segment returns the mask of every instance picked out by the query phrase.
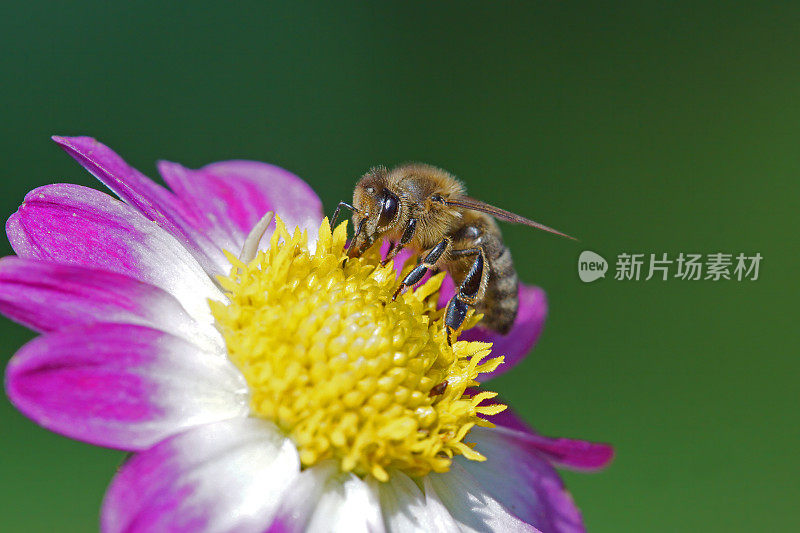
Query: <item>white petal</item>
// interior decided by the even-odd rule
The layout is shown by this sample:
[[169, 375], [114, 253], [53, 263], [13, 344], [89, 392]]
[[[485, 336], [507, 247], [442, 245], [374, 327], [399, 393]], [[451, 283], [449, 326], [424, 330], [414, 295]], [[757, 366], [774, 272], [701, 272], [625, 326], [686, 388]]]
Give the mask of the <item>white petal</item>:
[[338, 474], [329, 478], [307, 526], [307, 533], [379, 533], [385, 531], [378, 496], [375, 490], [362, 480], [353, 474]]
[[392, 472], [390, 480], [384, 484], [374, 480], [370, 481], [379, 493], [380, 501], [387, 531], [394, 533], [416, 532], [421, 531], [435, 533], [445, 533], [461, 531], [458, 525], [433, 491], [428, 498], [413, 480], [402, 472]]
[[526, 532], [537, 532], [536, 528], [513, 515], [499, 502], [490, 496], [466, 470], [459, 463], [454, 462], [447, 473], [427, 475], [424, 479], [424, 488], [426, 495], [430, 498], [438, 497], [459, 525], [462, 531], [469, 532], [503, 531]]
[[282, 533], [299, 533], [306, 530], [306, 526], [316, 507], [329, 479], [338, 472], [338, 463], [332, 460], [328, 460], [302, 471], [296, 479], [287, 490], [272, 523], [270, 531], [278, 531]]

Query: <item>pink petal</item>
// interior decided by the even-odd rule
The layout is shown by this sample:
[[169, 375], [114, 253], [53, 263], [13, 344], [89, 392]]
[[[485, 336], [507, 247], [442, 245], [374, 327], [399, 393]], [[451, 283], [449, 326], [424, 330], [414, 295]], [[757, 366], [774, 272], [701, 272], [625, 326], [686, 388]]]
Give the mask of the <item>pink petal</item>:
[[192, 317], [204, 323], [213, 323], [207, 301], [210, 297], [219, 301], [225, 298], [198, 263], [170, 234], [146, 219], [132, 208], [98, 191], [76, 185], [60, 184], [42, 187], [29, 192], [23, 204], [7, 221], [7, 234], [15, 251], [20, 257], [81, 266], [123, 274], [163, 289], [177, 298]]
[[108, 147], [89, 137], [64, 137], [54, 136], [53, 140], [90, 172], [123, 200], [145, 216], [173, 235], [183, 246], [187, 248], [206, 271], [212, 274], [227, 274], [228, 263], [220, 249], [216, 246], [197, 229], [197, 222], [173, 194], [130, 166], [118, 155]]
[[0, 312], [12, 319], [40, 332], [46, 332], [99, 322], [136, 324], [150, 326], [182, 337], [206, 348], [224, 353], [224, 345], [214, 327], [201, 328], [199, 324], [189, 317], [176, 299], [163, 290], [125, 275], [74, 265], [67, 265], [10, 257], [0, 258]]
[[608, 444], [573, 439], [545, 437], [537, 433], [512, 410], [508, 409], [503, 412], [493, 416], [490, 421], [498, 426], [493, 430], [502, 434], [504, 438], [514, 441], [517, 446], [528, 449], [532, 453], [538, 453], [556, 466], [578, 471], [594, 471], [608, 466], [614, 457], [614, 448]]
[[273, 211], [281, 218], [290, 230], [296, 226], [308, 231], [310, 240], [314, 240], [322, 217], [322, 203], [312, 189], [300, 178], [279, 167], [259, 162], [234, 160], [214, 163], [197, 170], [188, 169], [176, 163], [159, 162], [159, 170], [166, 182], [193, 211], [196, 217], [205, 220], [206, 226], [219, 228], [229, 246], [233, 246], [233, 251], [241, 250], [245, 237], [266, 212]]
[[469, 461], [460, 457], [456, 460], [466, 471], [470, 473], [485, 491], [505, 506], [511, 513], [545, 533], [577, 533], [585, 531], [580, 513], [555, 470], [546, 460], [519, 443], [494, 429], [474, 428], [468, 436], [468, 441], [476, 443], [476, 449], [486, 456], [487, 460], [483, 462]]
[[26, 345], [13, 357], [6, 370], [6, 390], [12, 402], [19, 410], [39, 424], [55, 432], [94, 444], [129, 450], [141, 450], [184, 428], [246, 414], [248, 410], [247, 387], [240, 373], [227, 360], [205, 352], [182, 339], [147, 327], [102, 323], [62, 331], [37, 338]]
[[124, 465], [113, 481], [105, 497], [101, 518], [102, 530], [106, 533], [124, 532], [128, 533], [160, 531], [209, 532], [213, 531], [262, 532], [268, 527], [285, 491], [292, 486], [299, 473], [299, 461], [294, 444], [283, 436], [268, 422], [253, 418], [239, 418], [194, 428], [171, 438], [142, 453], [136, 455]]

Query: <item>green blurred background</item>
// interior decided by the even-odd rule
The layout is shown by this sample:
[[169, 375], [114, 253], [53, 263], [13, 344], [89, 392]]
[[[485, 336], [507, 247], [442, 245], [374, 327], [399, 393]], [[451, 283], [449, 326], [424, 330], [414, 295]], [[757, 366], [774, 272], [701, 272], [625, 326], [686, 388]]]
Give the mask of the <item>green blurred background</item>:
[[[48, 140], [51, 134], [96, 136], [151, 176], [158, 158], [196, 166], [231, 157], [274, 162], [303, 176], [319, 193], [329, 213], [339, 199], [349, 199], [355, 179], [372, 164], [420, 160], [446, 167], [465, 180], [472, 195], [526, 215], [580, 237], [580, 244], [512, 225], [503, 227], [522, 279], [545, 287], [550, 299], [550, 318], [538, 347], [517, 369], [494, 384], [542, 433], [612, 441], [618, 452], [612, 468], [598, 475], [564, 474], [591, 531], [787, 531], [800, 523], [797, 315], [797, 212], [800, 189], [800, 6], [794, 3], [611, 3], [603, 6], [578, 2], [321, 4], [118, 2], [6, 3], [0, 25], [2, 176], [0, 214], [12, 214], [28, 189], [58, 180], [96, 186], [92, 178]], [[95, 529], [101, 495], [123, 455], [74, 442], [39, 428], [1, 401], [0, 523], [5, 531], [89, 531]], [[667, 281], [581, 283], [575, 261], [584, 248], [599, 252], [612, 262], [619, 252], [760, 252], [764, 257], [758, 282]], [[3, 319], [4, 362], [33, 334]]]

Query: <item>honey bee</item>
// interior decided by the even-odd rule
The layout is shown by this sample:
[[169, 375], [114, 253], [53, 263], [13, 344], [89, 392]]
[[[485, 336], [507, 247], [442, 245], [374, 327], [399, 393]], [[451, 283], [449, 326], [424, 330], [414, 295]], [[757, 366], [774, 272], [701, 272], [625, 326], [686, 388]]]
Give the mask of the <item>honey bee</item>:
[[452, 342], [452, 334], [462, 326], [470, 307], [483, 314], [481, 326], [506, 334], [514, 323], [518, 308], [518, 277], [514, 269], [510, 251], [503, 243], [500, 231], [494, 219], [523, 224], [573, 239], [568, 235], [523, 217], [466, 196], [463, 184], [447, 171], [426, 164], [412, 163], [389, 170], [383, 166], [372, 167], [358, 182], [354, 190], [352, 205], [340, 201], [332, 218], [333, 225], [341, 208], [351, 209], [355, 233], [348, 245], [348, 257], [358, 257], [379, 240], [390, 240], [390, 249], [383, 264], [396, 256], [402, 249], [407, 248], [420, 254], [419, 264], [405, 276], [394, 295], [393, 300], [406, 288], [419, 282], [429, 269], [446, 270], [458, 286], [458, 291], [448, 303], [445, 314], [445, 322], [448, 343]]

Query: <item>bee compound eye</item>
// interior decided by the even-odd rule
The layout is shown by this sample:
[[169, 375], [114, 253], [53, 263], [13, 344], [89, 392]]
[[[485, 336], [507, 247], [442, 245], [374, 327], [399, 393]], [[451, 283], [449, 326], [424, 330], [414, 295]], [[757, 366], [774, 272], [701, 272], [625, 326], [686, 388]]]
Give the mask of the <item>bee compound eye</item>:
[[385, 190], [382, 196], [381, 210], [378, 225], [383, 226], [390, 224], [397, 214], [399, 203], [398, 197], [389, 190]]

